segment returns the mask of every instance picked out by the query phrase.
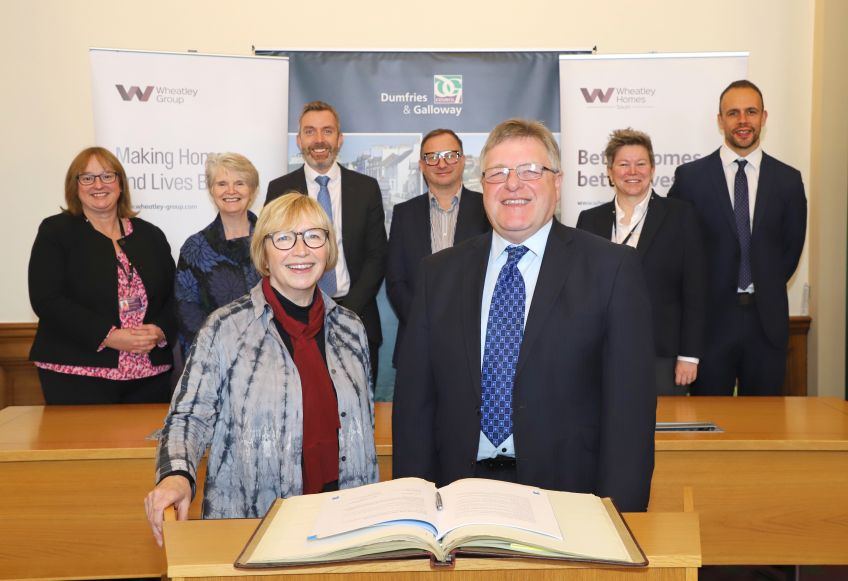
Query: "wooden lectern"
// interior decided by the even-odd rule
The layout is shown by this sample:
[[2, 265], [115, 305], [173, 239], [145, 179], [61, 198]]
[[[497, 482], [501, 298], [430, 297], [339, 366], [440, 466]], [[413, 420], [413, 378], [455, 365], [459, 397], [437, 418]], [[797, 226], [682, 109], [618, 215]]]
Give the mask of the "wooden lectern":
[[165, 545], [167, 557], [167, 575], [173, 580], [208, 581], [236, 577], [256, 579], [278, 579], [288, 581], [364, 581], [368, 580], [405, 581], [525, 581], [557, 579], [567, 581], [605, 581], [635, 579], [643, 581], [696, 581], [698, 568], [701, 564], [698, 514], [690, 513], [631, 513], [623, 515], [649, 559], [649, 568], [617, 568], [531, 559], [487, 559], [458, 557], [453, 570], [431, 569], [427, 559], [392, 560], [353, 564], [290, 568], [261, 571], [235, 569], [232, 564], [259, 523], [256, 519], [205, 521], [171, 521], [164, 524]]

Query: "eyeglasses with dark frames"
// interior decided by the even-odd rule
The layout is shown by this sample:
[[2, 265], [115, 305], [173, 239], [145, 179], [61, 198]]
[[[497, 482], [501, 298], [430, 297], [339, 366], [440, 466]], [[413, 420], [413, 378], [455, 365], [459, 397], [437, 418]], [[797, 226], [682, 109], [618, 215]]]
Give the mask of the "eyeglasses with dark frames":
[[100, 179], [103, 184], [110, 184], [115, 182], [118, 176], [117, 172], [112, 171], [108, 171], [99, 174], [83, 173], [76, 176], [77, 181], [81, 185], [89, 186], [94, 184], [96, 179]]
[[327, 243], [329, 236], [329, 231], [321, 228], [311, 228], [302, 232], [292, 231], [279, 231], [268, 234], [265, 238], [270, 239], [275, 248], [283, 251], [292, 249], [296, 244], [298, 238], [300, 236], [306, 246], [313, 249], [317, 249], [322, 247]]

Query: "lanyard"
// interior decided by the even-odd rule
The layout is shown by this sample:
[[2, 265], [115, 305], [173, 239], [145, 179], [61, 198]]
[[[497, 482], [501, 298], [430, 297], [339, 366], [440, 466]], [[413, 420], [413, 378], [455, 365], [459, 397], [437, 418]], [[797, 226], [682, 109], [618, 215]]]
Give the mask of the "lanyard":
[[[650, 198], [644, 212], [639, 219], [633, 226], [627, 234], [623, 241], [620, 243], [625, 246], [633, 234], [639, 227], [641, 223], [644, 219], [648, 211], [650, 203]], [[614, 238], [618, 239], [617, 238], [617, 217], [615, 207], [615, 201], [613, 207], [614, 211]]]

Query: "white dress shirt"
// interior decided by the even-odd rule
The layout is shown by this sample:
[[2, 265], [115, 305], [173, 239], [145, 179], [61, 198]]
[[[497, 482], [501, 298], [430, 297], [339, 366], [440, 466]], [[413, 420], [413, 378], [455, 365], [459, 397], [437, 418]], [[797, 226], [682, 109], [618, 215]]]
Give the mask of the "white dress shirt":
[[[759, 172], [761, 167], [763, 151], [759, 146], [745, 157], [740, 156], [725, 144], [720, 147], [720, 156], [726, 179], [731, 205], [735, 207], [735, 177], [739, 167], [735, 160], [744, 159], [748, 162], [744, 169], [748, 184], [749, 208], [749, 225], [753, 228], [755, 205], [758, 187]], [[747, 289], [738, 288], [738, 292], [754, 293], [753, 281]]]
[[305, 163], [304, 168], [307, 187], [309, 197], [317, 200], [320, 186], [315, 180], [319, 175], [325, 175], [330, 178], [327, 186], [330, 194], [333, 216], [333, 225], [335, 230], [338, 246], [338, 259], [335, 269], [337, 288], [334, 297], [344, 297], [349, 292], [350, 284], [350, 275], [347, 268], [344, 253], [344, 243], [342, 217], [341, 186], [341, 172], [338, 163], [334, 163], [326, 174], [320, 174]]
[[[524, 320], [525, 326], [532, 301], [542, 262], [546, 245], [552, 226], [552, 219], [521, 244], [530, 250], [520, 259], [517, 266], [525, 283], [525, 307]], [[508, 258], [507, 246], [514, 245], [493, 231], [492, 240], [483, 291], [480, 319], [481, 323], [481, 356], [480, 365], [482, 369], [489, 312], [497, 279]], [[513, 436], [511, 434], [497, 449], [481, 430], [478, 451], [477, 460], [493, 458], [499, 455], [515, 457]]]

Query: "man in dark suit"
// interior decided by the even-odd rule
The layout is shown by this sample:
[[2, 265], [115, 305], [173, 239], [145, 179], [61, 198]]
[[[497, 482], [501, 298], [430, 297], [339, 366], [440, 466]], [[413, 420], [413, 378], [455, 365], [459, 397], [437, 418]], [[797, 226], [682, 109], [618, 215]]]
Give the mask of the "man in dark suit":
[[421, 142], [419, 166], [430, 191], [394, 206], [388, 245], [388, 256], [386, 272], [386, 289], [389, 300], [397, 315], [399, 324], [393, 362], [397, 363], [399, 348], [408, 318], [416, 282], [416, 272], [422, 258], [491, 229], [483, 207], [482, 195], [463, 186], [465, 163], [462, 141], [451, 129], [435, 129], [427, 134]]
[[338, 164], [336, 158], [344, 140], [338, 115], [333, 107], [321, 101], [313, 101], [305, 105], [300, 117], [297, 141], [305, 162], [302, 167], [269, 183], [265, 205], [279, 196], [294, 192], [305, 193], [318, 200], [329, 214], [335, 229], [341, 252], [335, 270], [325, 274], [319, 283], [320, 287], [342, 305], [351, 309], [361, 318], [367, 332], [371, 359], [372, 379], [376, 378], [379, 346], [382, 342], [382, 334], [376, 298], [384, 277], [387, 244], [384, 212], [381, 192], [376, 179], [348, 169]]
[[657, 395], [685, 395], [689, 386], [697, 376], [699, 358], [703, 349], [704, 309], [704, 262], [702, 240], [696, 215], [690, 204], [657, 195], [652, 189], [655, 167], [651, 138], [645, 133], [628, 128], [613, 131], [605, 150], [608, 177], [615, 193], [612, 201], [580, 212], [576, 227], [619, 243], [636, 248], [640, 256], [652, 305], [656, 361], [656, 381]]
[[654, 457], [655, 394], [653, 383], [653, 348], [649, 300], [636, 251], [559, 224], [553, 217], [559, 199], [562, 178], [559, 149], [549, 130], [537, 122], [510, 119], [493, 129], [481, 153], [484, 207], [494, 230], [424, 259], [399, 360], [393, 412], [393, 476], [419, 476], [443, 485], [460, 478], [479, 477], [513, 481], [547, 488], [612, 496], [621, 510], [635, 511], [647, 508]]
[[724, 144], [710, 155], [678, 167], [669, 197], [691, 201], [699, 215], [706, 257], [707, 311], [706, 341], [698, 378], [692, 389], [695, 395], [731, 395], [738, 379], [738, 395], [780, 395], [784, 381], [788, 335], [788, 305], [786, 285], [796, 268], [804, 245], [806, 226], [806, 199], [800, 172], [762, 152], [759, 136], [767, 118], [761, 91], [751, 81], [741, 80], [730, 84], [721, 94], [718, 121], [725, 138]]

